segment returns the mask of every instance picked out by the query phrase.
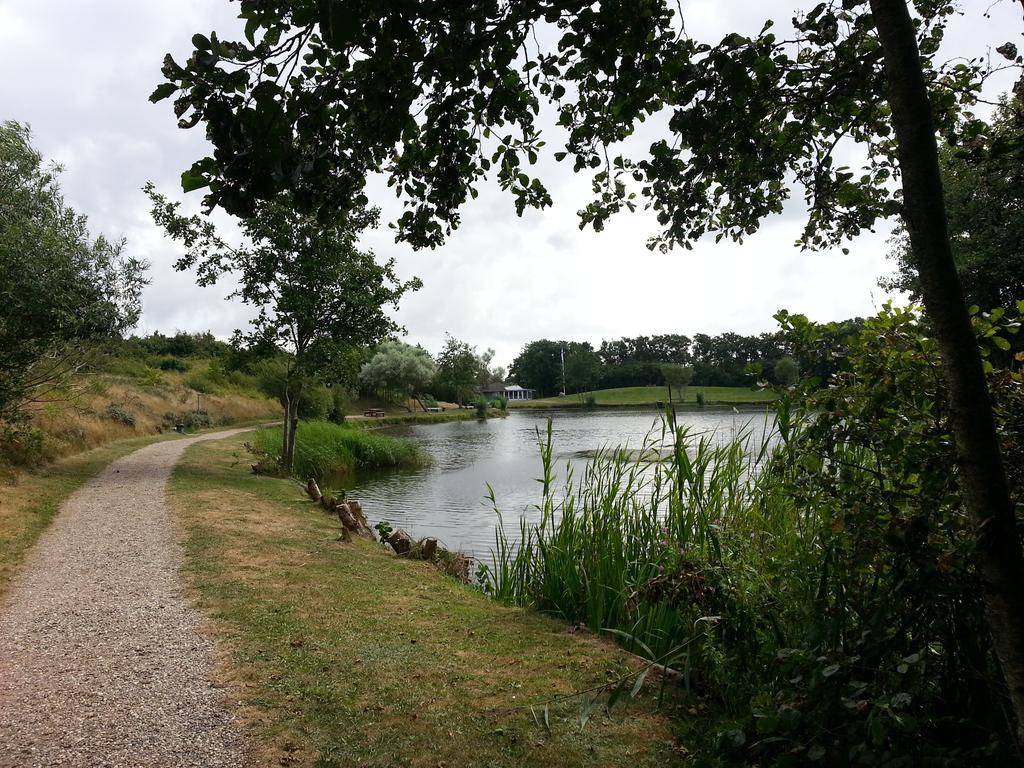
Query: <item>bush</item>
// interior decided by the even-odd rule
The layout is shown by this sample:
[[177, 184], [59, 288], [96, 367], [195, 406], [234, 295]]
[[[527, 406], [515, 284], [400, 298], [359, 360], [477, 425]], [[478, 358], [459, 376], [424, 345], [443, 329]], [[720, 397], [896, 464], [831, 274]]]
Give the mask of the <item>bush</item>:
[[161, 371], [186, 372], [190, 370], [191, 364], [187, 361], [179, 358], [167, 356], [168, 357], [157, 358], [156, 365]]
[[487, 399], [481, 396], [474, 401], [474, 405], [477, 417], [483, 419], [487, 418], [489, 412], [490, 404]]
[[135, 416], [122, 405], [113, 403], [110, 403], [105, 410], [104, 415], [108, 419], [134, 428], [136, 421]]
[[298, 413], [299, 417], [304, 420], [325, 420], [330, 414], [334, 405], [332, 391], [322, 384], [307, 384], [304, 388], [299, 402]]
[[15, 467], [34, 467], [45, 463], [50, 457], [47, 452], [46, 439], [43, 432], [25, 423], [18, 424], [0, 424], [0, 463]]
[[[173, 429], [179, 424], [183, 425], [186, 429], [197, 429], [210, 427], [216, 425], [210, 414], [204, 410], [199, 410], [179, 413], [169, 412], [164, 414], [162, 422], [163, 427], [167, 429]], [[222, 425], [230, 422], [227, 420], [221, 420]]]

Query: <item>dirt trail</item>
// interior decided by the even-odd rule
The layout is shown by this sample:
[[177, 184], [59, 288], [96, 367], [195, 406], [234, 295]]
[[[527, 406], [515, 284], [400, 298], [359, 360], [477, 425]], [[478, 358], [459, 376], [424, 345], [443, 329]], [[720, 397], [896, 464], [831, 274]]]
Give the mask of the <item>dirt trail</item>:
[[0, 603], [0, 766], [26, 768], [37, 766], [99, 767], [243, 766], [242, 742], [238, 726], [210, 681], [211, 646], [199, 631], [199, 616], [185, 603], [179, 569], [183, 558], [164, 490], [171, 471], [184, 449], [195, 442], [226, 437], [246, 430], [232, 430], [154, 444], [119, 459], [71, 496], [30, 554], [6, 597]]

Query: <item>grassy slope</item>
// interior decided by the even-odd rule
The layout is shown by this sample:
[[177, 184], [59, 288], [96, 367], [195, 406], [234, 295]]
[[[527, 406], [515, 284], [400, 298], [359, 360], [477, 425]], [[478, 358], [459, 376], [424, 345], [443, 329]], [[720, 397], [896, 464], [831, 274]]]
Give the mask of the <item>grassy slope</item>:
[[138, 448], [161, 439], [173, 439], [172, 435], [143, 437], [120, 441], [67, 458], [35, 473], [21, 475], [16, 479], [8, 477], [4, 486], [0, 488], [0, 595], [4, 592], [26, 552], [50, 523], [65, 498], [112, 461]]
[[[165, 416], [170, 413], [180, 417], [196, 409], [198, 402], [216, 425], [263, 422], [277, 418], [281, 406], [252, 390], [229, 387], [207, 394], [198, 394], [188, 383], [193, 377], [201, 376], [209, 361], [193, 361], [194, 368], [187, 373], [156, 371], [140, 365], [145, 377], [111, 373], [99, 374], [89, 380], [88, 385], [75, 401], [52, 403], [34, 412], [31, 421], [46, 437], [44, 449], [40, 458], [44, 462], [124, 439], [156, 434], [166, 427]], [[108, 414], [111, 407], [134, 418], [134, 425], [120, 423]]]
[[228, 653], [224, 674], [233, 696], [241, 700], [263, 761], [273, 765], [448, 766], [493, 765], [542, 766], [662, 766], [677, 762], [668, 708], [657, 713], [650, 703], [657, 690], [642, 690], [638, 701], [608, 717], [598, 710], [582, 732], [578, 723], [579, 699], [551, 706], [550, 731], [536, 724], [526, 706], [602, 683], [632, 663], [616, 646], [539, 615], [501, 606], [422, 563], [399, 560], [371, 542], [338, 543], [336, 523], [301, 498], [294, 482], [252, 477], [237, 459], [241, 441], [233, 439], [191, 447], [172, 478], [171, 492], [187, 536], [187, 574], [197, 601]]
[[[705, 404], [733, 404], [764, 403], [775, 399], [776, 395], [770, 390], [754, 390], [743, 387], [703, 387], [689, 386], [685, 395], [684, 404], [695, 405], [697, 391], [704, 392]], [[667, 392], [665, 387], [626, 387], [594, 391], [594, 395], [598, 406], [652, 405], [667, 401]], [[510, 402], [510, 407], [579, 407], [580, 399], [577, 394], [526, 401]], [[679, 402], [677, 395], [674, 401]]]

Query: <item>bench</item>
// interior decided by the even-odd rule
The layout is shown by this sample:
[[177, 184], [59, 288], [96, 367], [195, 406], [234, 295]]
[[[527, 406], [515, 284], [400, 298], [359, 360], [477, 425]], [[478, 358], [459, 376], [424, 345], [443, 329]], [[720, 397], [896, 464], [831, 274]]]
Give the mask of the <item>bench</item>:
[[426, 407], [426, 412], [431, 413], [440, 413], [444, 410], [442, 408], [438, 406], [433, 406], [435, 407]]
[[364, 416], [371, 417], [382, 417], [386, 415], [384, 409], [378, 408], [372, 408], [364, 411]]

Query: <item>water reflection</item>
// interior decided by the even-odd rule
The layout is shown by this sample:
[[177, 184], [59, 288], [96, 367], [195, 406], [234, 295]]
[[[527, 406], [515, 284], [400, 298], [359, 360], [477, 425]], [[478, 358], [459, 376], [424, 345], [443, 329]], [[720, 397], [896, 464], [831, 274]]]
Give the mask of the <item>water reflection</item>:
[[[661, 416], [654, 410], [597, 411], [513, 412], [506, 419], [455, 422], [436, 425], [414, 425], [390, 428], [387, 433], [415, 439], [432, 458], [430, 465], [420, 469], [367, 474], [346, 483], [349, 495], [360, 500], [372, 524], [382, 519], [409, 531], [414, 537], [435, 536], [448, 547], [485, 559], [492, 544], [496, 518], [485, 497], [487, 484], [491, 484], [508, 528], [518, 529], [517, 516], [539, 519], [535, 506], [540, 500], [542, 470], [537, 443], [537, 430], [544, 432], [548, 415], [553, 417], [554, 446], [560, 469], [570, 462], [581, 465], [599, 448], [625, 446], [639, 449], [648, 435], [658, 440], [662, 433]], [[706, 433], [724, 441], [747, 429], [758, 441], [766, 426], [766, 412], [727, 409], [679, 413], [679, 423], [688, 426], [692, 434]]]

